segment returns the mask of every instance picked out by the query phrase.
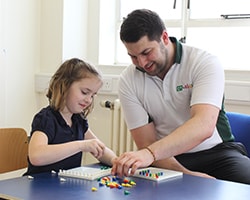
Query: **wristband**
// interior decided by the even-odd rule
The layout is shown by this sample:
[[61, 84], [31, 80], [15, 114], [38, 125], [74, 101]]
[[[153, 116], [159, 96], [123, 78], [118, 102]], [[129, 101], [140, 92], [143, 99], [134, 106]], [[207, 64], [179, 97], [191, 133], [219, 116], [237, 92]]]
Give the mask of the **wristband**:
[[145, 149], [147, 149], [153, 157], [153, 160], [156, 161], [156, 158], [153, 152], [149, 147], [145, 147]]

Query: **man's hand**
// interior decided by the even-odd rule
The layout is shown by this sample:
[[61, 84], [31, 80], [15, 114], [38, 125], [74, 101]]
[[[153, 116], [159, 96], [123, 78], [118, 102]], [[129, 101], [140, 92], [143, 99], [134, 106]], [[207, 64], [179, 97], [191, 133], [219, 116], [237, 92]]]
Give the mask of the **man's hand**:
[[122, 177], [122, 176], [126, 176], [133, 175], [138, 168], [147, 167], [152, 164], [153, 160], [154, 162], [154, 158], [151, 154], [147, 149], [141, 149], [141, 150], [133, 152], [126, 152], [122, 154], [122, 155], [115, 159], [113, 164], [112, 171], [111, 170], [112, 175], [116, 175]]

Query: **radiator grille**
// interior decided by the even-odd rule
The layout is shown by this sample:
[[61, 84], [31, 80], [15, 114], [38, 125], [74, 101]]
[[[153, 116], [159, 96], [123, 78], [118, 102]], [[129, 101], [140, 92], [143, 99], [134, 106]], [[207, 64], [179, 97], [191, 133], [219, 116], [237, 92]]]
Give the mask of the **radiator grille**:
[[101, 104], [104, 107], [109, 108], [112, 113], [111, 118], [112, 123], [111, 144], [111, 149], [118, 155], [122, 154], [123, 152], [132, 151], [136, 150], [137, 149], [135, 144], [127, 127], [123, 117], [123, 113], [119, 98], [117, 99], [112, 102], [108, 101], [102, 101]]

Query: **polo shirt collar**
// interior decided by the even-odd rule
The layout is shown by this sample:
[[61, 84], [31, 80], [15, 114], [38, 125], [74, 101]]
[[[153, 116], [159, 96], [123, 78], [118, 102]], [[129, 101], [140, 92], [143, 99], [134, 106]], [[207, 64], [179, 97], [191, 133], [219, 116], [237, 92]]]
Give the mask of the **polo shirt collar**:
[[175, 54], [176, 52], [175, 57], [175, 63], [176, 63], [180, 64], [182, 55], [182, 44], [174, 37], [169, 37], [169, 38], [171, 41], [172, 42], [176, 44], [176, 51]]

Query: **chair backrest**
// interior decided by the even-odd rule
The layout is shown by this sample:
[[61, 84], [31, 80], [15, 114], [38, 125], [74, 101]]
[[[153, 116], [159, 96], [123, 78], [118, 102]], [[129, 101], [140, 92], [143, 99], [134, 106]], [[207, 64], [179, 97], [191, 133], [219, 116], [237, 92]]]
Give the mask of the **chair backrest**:
[[227, 112], [227, 117], [228, 117], [232, 132], [235, 138], [235, 141], [240, 142], [244, 144], [248, 153], [249, 158], [250, 156], [250, 115], [240, 113], [232, 112]]
[[27, 134], [25, 130], [21, 128], [0, 128], [0, 173], [10, 172], [11, 171], [21, 169], [27, 167], [28, 163], [27, 164], [28, 146], [28, 138]]

